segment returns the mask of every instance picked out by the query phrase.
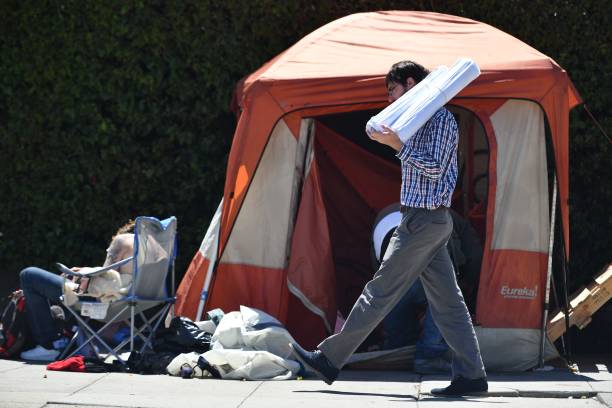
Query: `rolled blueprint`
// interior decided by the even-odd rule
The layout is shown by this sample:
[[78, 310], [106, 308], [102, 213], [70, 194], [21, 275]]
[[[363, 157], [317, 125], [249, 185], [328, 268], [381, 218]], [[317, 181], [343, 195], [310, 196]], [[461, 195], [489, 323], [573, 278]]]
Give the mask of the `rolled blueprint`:
[[383, 124], [395, 131], [404, 144], [412, 136], [440, 109], [476, 78], [480, 75], [479, 67], [473, 60], [466, 58], [460, 58], [451, 67], [441, 66], [432, 71], [429, 75], [390, 105], [368, 121], [366, 125], [366, 131], [369, 135], [373, 131], [382, 131]]

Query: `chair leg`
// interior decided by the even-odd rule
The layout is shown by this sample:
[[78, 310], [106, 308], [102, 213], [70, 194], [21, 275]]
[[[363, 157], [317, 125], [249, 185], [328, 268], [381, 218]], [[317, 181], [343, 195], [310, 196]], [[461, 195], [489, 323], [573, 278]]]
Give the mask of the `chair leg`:
[[[137, 336], [143, 339], [143, 335], [141, 334], [147, 327], [143, 325], [141, 328], [137, 329], [135, 327], [134, 337], [132, 338], [135, 338]], [[129, 338], [124, 340], [114, 349], [120, 349], [127, 344], [133, 339]]]
[[[80, 328], [84, 329], [87, 333], [88, 331], [90, 336], [73, 354], [74, 354], [86, 345], [91, 342], [95, 339], [112, 355], [123, 364], [128, 364], [123, 360], [122, 360], [115, 350], [111, 347], [100, 337], [98, 333], [89, 326], [84, 320], [77, 316], [80, 324]], [[98, 358], [100, 358], [99, 353], [93, 345], [93, 348]], [[101, 331], [108, 326], [108, 322], [104, 327], [99, 330]]]
[[130, 321], [130, 354], [134, 349], [134, 337], [135, 313], [134, 309], [135, 305], [134, 303], [130, 303], [130, 312], [131, 316]]
[[[145, 323], [142, 325], [149, 329], [149, 334], [146, 339], [144, 339], [143, 344], [139, 351], [142, 353], [147, 346], [152, 349], [151, 341], [160, 324], [168, 311], [170, 304], [167, 304], [150, 319], [146, 319], [146, 317], [141, 313], [141, 317]], [[153, 326], [151, 326], [151, 322], [155, 322]]]
[[65, 347], [58, 358], [58, 360], [62, 360], [66, 358], [67, 358], [67, 354], [76, 341], [79, 332], [79, 328], [77, 326], [77, 329], [73, 335], [72, 336], [70, 341]]
[[[167, 304], [150, 318], [147, 318], [141, 311], [138, 316], [142, 319], [143, 323], [140, 327], [136, 327], [134, 322], [134, 334], [131, 338], [123, 340], [115, 349], [116, 350], [120, 349], [137, 337], [143, 341], [143, 345], [139, 348], [139, 352], [143, 352], [148, 347], [152, 349], [151, 341], [156, 331], [163, 320], [164, 317], [167, 312], [170, 305]], [[143, 333], [148, 330], [148, 334]]]
[[[89, 334], [89, 336], [84, 343], [80, 345], [77, 349], [70, 353], [69, 357], [74, 355], [88, 344], [91, 343], [94, 339], [112, 355], [124, 365], [128, 363], [120, 358], [116, 350], [111, 347], [101, 338], [99, 334], [115, 321], [120, 314], [128, 307], [126, 306], [121, 312], [116, 314], [114, 318], [110, 320], [101, 328], [97, 332], [88, 325], [86, 321], [73, 310], [69, 308], [68, 309], [72, 315], [76, 318], [79, 327], [75, 336], [75, 340], [80, 330], [84, 330], [84, 332]], [[94, 345], [91, 346], [99, 359], [99, 354]]]

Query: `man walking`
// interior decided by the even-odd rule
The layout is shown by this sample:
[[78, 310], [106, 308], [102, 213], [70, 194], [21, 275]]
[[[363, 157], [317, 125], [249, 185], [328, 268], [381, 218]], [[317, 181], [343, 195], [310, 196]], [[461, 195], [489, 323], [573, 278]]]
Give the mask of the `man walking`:
[[[452, 352], [452, 382], [447, 388], [432, 389], [432, 394], [443, 396], [461, 396], [488, 391], [486, 376], [477, 340], [469, 313], [457, 283], [450, 258], [445, 246], [452, 232], [452, 220], [448, 209], [457, 178], [457, 157], [458, 129], [453, 114], [441, 107], [419, 131], [404, 144], [390, 128], [370, 134], [370, 139], [394, 148], [402, 166], [402, 183], [400, 195], [402, 219], [391, 239], [379, 269], [365, 286], [349, 315], [341, 331], [323, 340], [315, 351], [306, 351], [297, 344], [291, 344], [297, 358], [328, 384], [332, 384], [344, 364], [368, 335], [397, 303], [416, 280], [420, 277], [435, 322]], [[386, 77], [389, 102], [393, 102], [427, 76], [428, 72], [423, 66], [411, 61], [403, 61], [393, 65]]]

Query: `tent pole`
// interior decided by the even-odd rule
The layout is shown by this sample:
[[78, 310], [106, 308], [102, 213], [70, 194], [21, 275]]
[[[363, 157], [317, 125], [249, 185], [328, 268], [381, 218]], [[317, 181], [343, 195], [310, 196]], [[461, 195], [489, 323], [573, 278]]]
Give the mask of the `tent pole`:
[[543, 308], [542, 328], [541, 329], [539, 357], [539, 367], [544, 368], [544, 348], [546, 336], [546, 328], [549, 308], [550, 286], [552, 271], [552, 260], [554, 241], [555, 224], [556, 214], [557, 188], [557, 177], [555, 172], [553, 183], [552, 206], [550, 225], [548, 260], [546, 281], [545, 296]]
[[[562, 279], [563, 287], [564, 302], [563, 304], [565, 323], [566, 330], [565, 331], [567, 338], [564, 344], [566, 343], [565, 351], [567, 362], [571, 365], [574, 363], [572, 358], [571, 345], [569, 317], [569, 313], [570, 305], [568, 294], [568, 288], [567, 284], [569, 272], [569, 266], [567, 260], [565, 249], [565, 243], [562, 239], [562, 263], [563, 281]], [[564, 340], [564, 336], [561, 336], [562, 340]]]
[[206, 277], [201, 294], [200, 300], [197, 311], [195, 321], [200, 321], [202, 316], [203, 311], [208, 294], [210, 284], [217, 262], [217, 253], [218, 239], [215, 239], [213, 246], [213, 257], [210, 261], [207, 271]]
[[[202, 316], [203, 311], [208, 294], [208, 290], [210, 285], [211, 279], [214, 272], [215, 267], [217, 263], [215, 259], [211, 259], [207, 271], [206, 278], [201, 294], [200, 300], [197, 311], [195, 321], [200, 321]], [[216, 247], [215, 249], [215, 257], [216, 259]]]
[[[551, 283], [552, 295], [554, 298], [555, 304], [555, 308], [558, 309], [565, 309], [562, 305], [561, 299], [559, 297], [556, 286], [555, 278], [554, 274], [551, 274]], [[560, 338], [562, 350], [563, 350], [563, 355], [567, 355], [565, 342], [563, 336], [560, 337]]]
[[583, 107], [584, 109], [595, 124], [603, 135], [607, 138], [611, 145], [612, 143], [612, 139], [608, 135], [601, 125], [590, 111], [587, 106], [584, 102]]
[[[195, 321], [200, 321], [201, 319], [204, 308], [207, 298], [210, 284], [215, 270], [217, 265], [218, 256], [219, 228], [212, 242], [212, 247], [210, 253], [212, 254], [207, 270], [205, 281], [203, 285], [199, 303], [195, 319]], [[215, 215], [211, 221], [211, 224], [215, 222], [215, 217], [220, 216], [223, 204], [223, 199], [221, 199], [220, 203], [215, 214]], [[220, 220], [216, 221], [220, 223]], [[209, 233], [207, 230], [207, 235]]]

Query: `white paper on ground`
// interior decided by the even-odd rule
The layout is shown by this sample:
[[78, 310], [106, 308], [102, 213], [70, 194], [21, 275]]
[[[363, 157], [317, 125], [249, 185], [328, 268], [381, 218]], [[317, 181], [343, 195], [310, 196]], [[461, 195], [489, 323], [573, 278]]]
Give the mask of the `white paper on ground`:
[[366, 125], [366, 131], [369, 135], [373, 131], [382, 131], [383, 123], [397, 133], [403, 143], [416, 133], [436, 112], [453, 98], [465, 87], [480, 75], [480, 70], [478, 66], [473, 60], [466, 58], [460, 58], [449, 68], [441, 66], [432, 71], [429, 75], [382, 111], [370, 119]]

